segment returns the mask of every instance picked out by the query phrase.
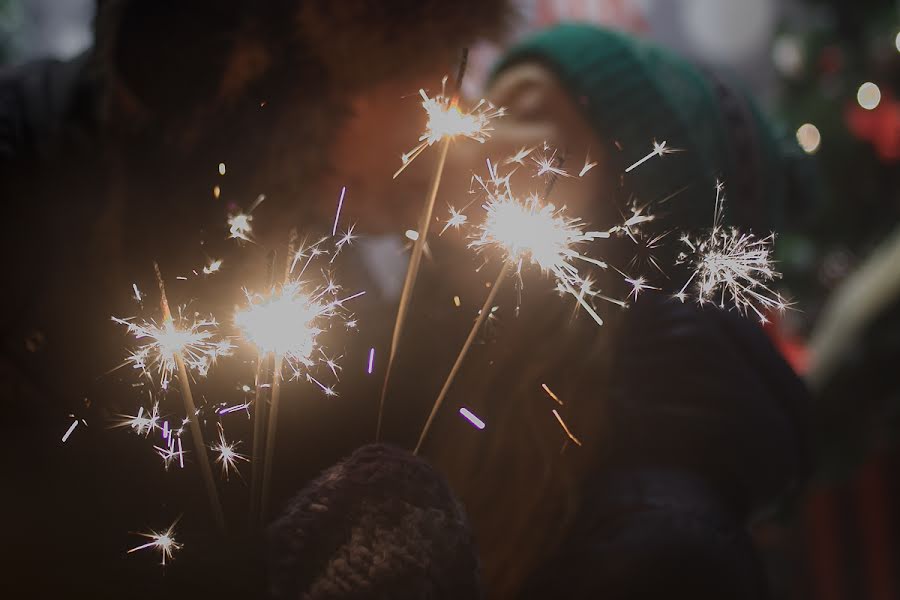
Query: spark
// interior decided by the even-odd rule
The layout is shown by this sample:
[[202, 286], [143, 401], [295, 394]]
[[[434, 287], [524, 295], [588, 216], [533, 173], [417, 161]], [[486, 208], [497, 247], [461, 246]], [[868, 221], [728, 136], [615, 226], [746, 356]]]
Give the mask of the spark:
[[654, 139], [653, 144], [653, 150], [624, 170], [627, 174], [651, 159], [655, 156], [662, 157], [662, 156], [680, 151], [680, 149], [667, 147], [667, 141], [657, 142]]
[[345, 246], [350, 246], [353, 240], [358, 239], [354, 234], [355, 224], [349, 227], [347, 231], [343, 233], [335, 242], [335, 251], [330, 262], [334, 262], [335, 259], [344, 247]]
[[773, 269], [771, 256], [774, 234], [761, 238], [722, 226], [724, 199], [723, 185], [717, 182], [713, 226], [707, 237], [693, 238], [686, 235], [680, 238], [686, 248], [678, 257], [676, 264], [690, 264], [694, 271], [675, 297], [683, 301], [687, 298], [687, 290], [692, 284], [699, 304], [714, 303], [724, 309], [727, 298], [739, 312], [745, 315], [752, 311], [763, 323], [767, 322], [766, 311], [771, 310], [784, 311], [790, 304], [768, 286], [781, 275]]
[[159, 410], [158, 403], [154, 403], [149, 413], [145, 414], [144, 407], [140, 406], [137, 415], [121, 415], [121, 419], [116, 426], [123, 427], [129, 427], [137, 434], [146, 437], [159, 427]]
[[206, 275], [210, 275], [220, 270], [222, 265], [223, 261], [222, 259], [217, 259], [215, 260], [211, 260], [209, 264], [203, 267], [202, 272]]
[[[173, 462], [177, 459], [179, 462], [180, 468], [184, 469], [183, 455], [184, 453], [181, 442], [181, 438], [172, 436], [170, 431], [167, 447], [163, 447], [155, 445], [153, 447], [164, 461], [164, 467], [167, 472], [172, 462]], [[177, 442], [178, 450], [174, 449]]]
[[542, 389], [546, 392], [548, 396], [560, 405], [563, 405], [563, 403], [558, 397], [547, 385], [542, 383], [541, 385]]
[[631, 290], [629, 293], [629, 297], [633, 297], [636, 302], [639, 295], [642, 291], [650, 289], [653, 290], [659, 290], [660, 288], [648, 284], [646, 279], [642, 276], [635, 278], [631, 278], [627, 276], [624, 276], [624, 281], [631, 286]]
[[468, 219], [467, 215], [461, 210], [451, 206], [449, 209], [450, 215], [439, 235], [443, 235], [446, 231], [448, 229], [452, 227], [458, 230], [464, 225], [465, 225]]
[[464, 137], [483, 143], [489, 138], [492, 131], [491, 120], [505, 115], [505, 108], [497, 107], [482, 98], [470, 111], [464, 111], [460, 108], [456, 97], [446, 95], [447, 76], [443, 78], [441, 93], [430, 98], [423, 88], [419, 92], [422, 99], [422, 106], [427, 116], [426, 129], [419, 139], [419, 144], [401, 156], [402, 165], [394, 175], [395, 178], [426, 149], [442, 139], [449, 138]]
[[576, 289], [584, 284], [586, 278], [580, 273], [578, 262], [606, 269], [607, 263], [579, 252], [582, 246], [610, 237], [610, 231], [589, 231], [580, 219], [567, 216], [564, 207], [559, 209], [536, 194], [521, 199], [513, 193], [508, 176], [499, 174], [498, 169], [488, 161], [489, 178], [475, 177], [487, 197], [483, 205], [485, 218], [478, 226], [469, 246], [479, 252], [492, 248], [500, 250], [505, 261], [514, 266], [521, 283], [521, 271], [524, 264], [535, 264], [544, 272], [552, 273], [561, 287], [574, 297], [599, 325], [603, 320]]
[[231, 406], [227, 406], [222, 408], [217, 411], [219, 415], [223, 415], [228, 414], [242, 410], [249, 410], [250, 403], [246, 402]]
[[62, 442], [65, 443], [78, 425], [80, 420], [75, 419], [71, 424], [65, 433], [62, 437]]
[[299, 378], [303, 371], [307, 371], [318, 363], [325, 363], [335, 374], [338, 366], [321, 351], [319, 336], [328, 329], [334, 320], [346, 320], [344, 304], [364, 294], [360, 292], [344, 298], [339, 297], [340, 287], [332, 280], [326, 278], [324, 282], [315, 287], [299, 279], [293, 279], [279, 286], [275, 286], [263, 295], [245, 290], [247, 306], [235, 314], [235, 323], [248, 341], [255, 346], [260, 355], [273, 354], [282, 356], [293, 372], [293, 378]]
[[219, 357], [230, 355], [233, 349], [231, 342], [226, 339], [220, 340], [215, 337], [218, 324], [213, 318], [199, 318], [195, 316], [193, 320], [186, 318], [183, 313], [184, 307], [179, 307], [177, 319], [169, 319], [160, 324], [154, 320], [137, 321], [133, 318], [124, 318], [112, 317], [113, 321], [127, 327], [127, 332], [140, 342], [136, 349], [130, 352], [122, 366], [130, 363], [134, 369], [140, 370], [142, 374], [152, 379], [155, 372], [161, 389], [168, 389], [176, 364], [175, 354], [181, 355], [188, 370], [202, 377], [207, 375], [209, 369]]
[[583, 177], [598, 164], [596, 161], [591, 162], [589, 158], [590, 157], [586, 156], [584, 165], [578, 175], [578, 177]]
[[252, 241], [250, 237], [252, 230], [252, 215], [239, 212], [228, 217], [227, 223], [229, 227], [229, 239], [240, 239], [248, 242]]
[[139, 303], [142, 303], [143, 298], [141, 293], [137, 285], [138, 284], [133, 283], [132, 286], [133, 291], [134, 295], [133, 296], [135, 300]]
[[232, 469], [240, 475], [240, 471], [238, 470], [236, 465], [237, 461], [242, 461], [249, 462], [249, 459], [244, 455], [238, 453], [236, 449], [240, 442], [229, 443], [225, 438], [224, 431], [220, 424], [219, 429], [219, 441], [210, 447], [212, 451], [217, 453], [216, 462], [221, 464], [222, 474], [227, 482]]
[[506, 164], [516, 164], [524, 166], [525, 160], [537, 147], [523, 147], [514, 155], [508, 158], [503, 162]]
[[164, 567], [167, 560], [173, 560], [173, 553], [183, 548], [182, 544], [176, 543], [174, 535], [177, 521], [170, 525], [167, 529], [161, 532], [153, 531], [137, 534], [152, 541], [130, 549], [127, 553], [131, 553], [147, 549], [152, 549], [158, 551], [161, 556], [161, 563]]
[[569, 439], [577, 445], [582, 447], [582, 442], [578, 438], [573, 435], [566, 424], [561, 417], [556, 409], [553, 409], [552, 412]]
[[375, 352], [375, 347], [371, 347], [368, 356], [368, 360], [367, 373], [371, 375], [373, 372]]
[[541, 155], [531, 158], [536, 167], [535, 177], [547, 176], [558, 177], [568, 177], [572, 176], [566, 170], [562, 169], [559, 165], [558, 149], [552, 149], [545, 144], [544, 151]]
[[336, 234], [339, 222], [341, 211], [343, 204], [346, 192], [346, 186], [342, 187], [342, 188], [334, 221], [332, 233], [333, 238]]
[[483, 430], [486, 426], [484, 422], [467, 408], [461, 407], [458, 412], [465, 418], [474, 426], [479, 430]]
[[239, 211], [229, 216], [227, 222], [229, 229], [229, 239], [238, 239], [253, 243], [252, 234], [252, 213], [265, 199], [265, 195], [260, 194], [251, 206], [246, 212]]

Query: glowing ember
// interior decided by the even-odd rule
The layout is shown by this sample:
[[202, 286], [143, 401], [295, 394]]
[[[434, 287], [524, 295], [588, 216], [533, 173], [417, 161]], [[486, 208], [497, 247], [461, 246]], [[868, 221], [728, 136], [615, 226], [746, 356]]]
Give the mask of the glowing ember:
[[[297, 379], [304, 374], [308, 380], [314, 381], [308, 370], [318, 363], [325, 364], [335, 375], [337, 371], [336, 362], [326, 356], [320, 347], [319, 336], [330, 327], [333, 320], [346, 320], [343, 304], [365, 293], [361, 292], [347, 297], [339, 298], [340, 287], [331, 280], [315, 288], [296, 278], [283, 285], [273, 287], [267, 294], [255, 294], [245, 290], [248, 306], [235, 314], [235, 323], [242, 332], [245, 338], [255, 346], [260, 355], [272, 353], [283, 357]], [[327, 393], [331, 389], [319, 384]]]
[[220, 464], [223, 476], [227, 481], [232, 470], [240, 474], [236, 466], [237, 461], [244, 461], [249, 462], [247, 457], [237, 452], [236, 449], [240, 442], [229, 443], [224, 436], [224, 432], [220, 425], [219, 432], [219, 441], [211, 446], [210, 449], [217, 454], [216, 462]]
[[126, 553], [131, 553], [142, 550], [149, 549], [155, 550], [159, 552], [161, 556], [161, 564], [164, 566], [167, 560], [172, 560], [174, 552], [184, 547], [175, 541], [174, 534], [175, 522], [164, 531], [160, 532], [153, 531], [138, 534], [152, 541], [130, 549]]
[[480, 430], [484, 429], [486, 425], [483, 421], [468, 409], [464, 407], [459, 408], [459, 413], [471, 423], [475, 427]]

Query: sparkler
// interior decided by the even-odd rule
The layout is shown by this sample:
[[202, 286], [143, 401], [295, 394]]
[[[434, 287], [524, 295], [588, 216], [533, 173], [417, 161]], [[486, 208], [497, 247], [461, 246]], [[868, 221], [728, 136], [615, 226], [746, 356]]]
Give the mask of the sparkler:
[[430, 99], [424, 91], [420, 91], [428, 119], [426, 130], [420, 138], [420, 144], [402, 157], [402, 166], [393, 177], [398, 175], [426, 148], [440, 141], [439, 155], [417, 231], [418, 235], [412, 250], [400, 298], [389, 351], [379, 406], [375, 440], [379, 441], [385, 400], [400, 338], [403, 330], [433, 214], [434, 205], [451, 141], [460, 135], [483, 143], [490, 134], [490, 119], [501, 116], [504, 111], [483, 100], [469, 113], [462, 112], [458, 105], [458, 98], [468, 61], [468, 50], [464, 48], [456, 80], [454, 93], [450, 96], [445, 95], [446, 77], [443, 82], [441, 94]]
[[[258, 440], [265, 439], [265, 454], [262, 463], [261, 491], [259, 505], [261, 516], [266, 508], [276, 429], [283, 369], [287, 366], [293, 380], [303, 378], [321, 388], [326, 395], [335, 395], [333, 389], [323, 384], [311, 374], [311, 368], [317, 364], [324, 364], [336, 377], [338, 368], [336, 360], [328, 357], [322, 348], [319, 337], [335, 319], [346, 318], [345, 303], [360, 296], [363, 292], [340, 298], [340, 287], [329, 276], [315, 288], [301, 279], [314, 258], [327, 253], [319, 248], [321, 241], [294, 251], [295, 237], [291, 237], [283, 282], [271, 288], [266, 294], [247, 293], [248, 306], [236, 314], [235, 322], [247, 340], [256, 347], [261, 364], [272, 357], [273, 365], [271, 376], [271, 399], [268, 411], [268, 429], [263, 434], [260, 413], [256, 413], [254, 444], [254, 458], [259, 456]], [[260, 464], [254, 463], [254, 481], [258, 475]], [[303, 265], [296, 277], [293, 272], [297, 265]], [[258, 400], [262, 384], [257, 380]]]
[[179, 307], [177, 320], [170, 315], [164, 318], [162, 324], [154, 320], [138, 321], [132, 318], [111, 317], [113, 321], [126, 327], [129, 333], [137, 340], [142, 342], [126, 359], [125, 364], [130, 364], [151, 379], [156, 375], [160, 389], [168, 389], [173, 375], [177, 368], [177, 357], [181, 357], [186, 366], [187, 370], [200, 376], [205, 376], [219, 357], [230, 355], [233, 348], [231, 341], [215, 339], [217, 322], [210, 318], [196, 318], [191, 321], [184, 314], [184, 307]]
[[768, 285], [781, 275], [773, 269], [771, 256], [774, 233], [762, 239], [722, 225], [724, 202], [724, 186], [717, 182], [713, 226], [707, 236], [695, 239], [686, 235], [681, 238], [687, 249], [678, 256], [677, 264], [691, 264], [694, 270], [675, 298], [686, 300], [688, 287], [693, 283], [698, 303], [716, 303], [722, 309], [728, 297], [737, 310], [745, 315], [752, 310], [763, 324], [768, 320], [764, 311], [771, 310], [784, 311], [789, 305], [780, 294], [772, 290]]
[[184, 343], [185, 338], [183, 334], [179, 334], [174, 324], [167, 297], [163, 278], [158, 264], [154, 263], [154, 268], [160, 293], [160, 301], [163, 317], [163, 326], [167, 332], [172, 332], [170, 341], [181, 341], [181, 345], [175, 344], [165, 346], [167, 356], [171, 356], [176, 366], [186, 415], [189, 420], [192, 437], [206, 490], [213, 513], [213, 517], [220, 531], [224, 532], [225, 525], [223, 512], [213, 477], [198, 419], [193, 418], [197, 412], [193, 399], [188, 372], [183, 354], [188, 351], [189, 346]]
[[176, 542], [174, 536], [174, 531], [177, 521], [170, 525], [167, 529], [161, 532], [153, 531], [138, 534], [152, 541], [127, 550], [127, 554], [147, 549], [152, 549], [158, 551], [161, 556], [161, 563], [164, 567], [167, 560], [172, 560], [174, 553], [184, 546]]
[[545, 202], [557, 180], [565, 172], [560, 168], [561, 158], [554, 152], [551, 160], [537, 159], [538, 173], [550, 175], [543, 196], [534, 194], [522, 200], [513, 194], [510, 184], [510, 173], [503, 175], [488, 161], [489, 178], [485, 180], [477, 176], [475, 180], [487, 195], [483, 207], [486, 212], [484, 220], [477, 228], [478, 233], [469, 246], [480, 252], [490, 248], [498, 250], [503, 257], [503, 265], [437, 397], [420, 435], [413, 454], [418, 454], [436, 415], [446, 396], [479, 330], [490, 313], [496, 295], [504, 279], [514, 270], [521, 284], [521, 270], [525, 264], [534, 264], [545, 272], [552, 272], [561, 286], [575, 297], [599, 325], [603, 321], [584, 298], [585, 294], [576, 292], [573, 286], [578, 285], [584, 290], [586, 280], [573, 263], [578, 260], [606, 268], [606, 263], [581, 254], [576, 249], [578, 245], [609, 237], [609, 232], [597, 232], [585, 231], [579, 219], [565, 216], [563, 210]]

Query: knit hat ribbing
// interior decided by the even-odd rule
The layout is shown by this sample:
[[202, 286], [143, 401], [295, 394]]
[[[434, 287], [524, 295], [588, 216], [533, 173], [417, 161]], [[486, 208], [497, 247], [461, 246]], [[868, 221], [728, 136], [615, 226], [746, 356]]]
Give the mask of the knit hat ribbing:
[[648, 153], [654, 140], [682, 150], [624, 175], [624, 190], [643, 203], [659, 201], [683, 189], [667, 210], [675, 214], [667, 222], [680, 227], [711, 226], [715, 182], [723, 179], [730, 199], [726, 215], [730, 221], [763, 233], [784, 224], [783, 216], [800, 163], [805, 161], [796, 143], [781, 139], [764, 119], [755, 104], [743, 90], [704, 69], [699, 68], [678, 57], [625, 34], [580, 24], [563, 24], [539, 33], [512, 49], [495, 68], [495, 75], [512, 65], [535, 60], [553, 71], [578, 105], [607, 150], [611, 173], [624, 173], [626, 167]]

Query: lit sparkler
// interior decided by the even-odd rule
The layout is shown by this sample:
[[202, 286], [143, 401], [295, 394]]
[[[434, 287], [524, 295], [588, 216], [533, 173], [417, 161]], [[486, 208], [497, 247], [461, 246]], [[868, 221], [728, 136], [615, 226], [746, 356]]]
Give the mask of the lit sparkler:
[[183, 547], [181, 544], [175, 541], [174, 532], [177, 521], [170, 525], [167, 529], [161, 532], [153, 531], [137, 534], [151, 540], [149, 542], [130, 549], [127, 553], [131, 553], [143, 550], [151, 549], [159, 552], [161, 556], [161, 563], [164, 567], [167, 560], [172, 560], [174, 553]]
[[[341, 297], [341, 287], [327, 275], [322, 283], [314, 285], [302, 278], [315, 258], [329, 253], [321, 248], [322, 240], [294, 251], [294, 234], [292, 233], [284, 279], [263, 294], [253, 293], [246, 290], [247, 306], [235, 315], [235, 322], [246, 340], [256, 347], [259, 358], [257, 378], [257, 398], [254, 427], [253, 450], [254, 463], [251, 484], [252, 503], [251, 514], [258, 508], [262, 518], [267, 505], [268, 480], [270, 476], [283, 366], [287, 365], [291, 373], [291, 380], [303, 378], [319, 387], [328, 396], [336, 395], [332, 387], [323, 384], [311, 373], [315, 366], [322, 365], [336, 376], [339, 366], [336, 359], [329, 357], [322, 347], [319, 337], [335, 322], [349, 320], [344, 304], [366, 293], [361, 292]], [[264, 433], [260, 390], [270, 356], [274, 364], [271, 377], [271, 400], [268, 410], [268, 430]], [[260, 460], [262, 438], [265, 438], [265, 458]], [[255, 493], [261, 486], [261, 495]]]
[[678, 256], [677, 264], [690, 264], [694, 270], [675, 298], [685, 301], [689, 286], [694, 288], [698, 303], [714, 303], [723, 308], [728, 298], [735, 308], [744, 315], [752, 311], [763, 323], [767, 322], [766, 310], [784, 311], [789, 305], [782, 296], [768, 286], [781, 275], [773, 269], [771, 256], [774, 234], [761, 238], [722, 226], [724, 202], [723, 184], [718, 183], [716, 187], [716, 197], [712, 229], [706, 237], [692, 238], [686, 235], [681, 238], [687, 249]]
[[112, 317], [113, 322], [126, 326], [128, 331], [139, 343], [138, 347], [129, 354], [124, 364], [130, 364], [144, 375], [152, 379], [155, 375], [161, 388], [167, 390], [177, 366], [175, 357], [180, 354], [188, 370], [202, 377], [207, 375], [210, 368], [219, 357], [231, 355], [233, 347], [229, 340], [216, 338], [217, 322], [211, 318], [201, 318], [194, 315], [192, 319], [184, 315], [184, 307], [179, 307], [177, 319], [164, 319], [161, 324], [153, 319], [139, 321], [134, 318], [124, 318]]
[[469, 111], [462, 110], [459, 106], [457, 94], [446, 95], [447, 76], [442, 81], [441, 93], [430, 98], [423, 88], [418, 92], [422, 98], [422, 106], [427, 116], [427, 121], [425, 130], [419, 139], [419, 144], [401, 156], [402, 166], [394, 175], [395, 178], [416, 158], [429, 147], [440, 141], [463, 137], [482, 143], [489, 138], [492, 131], [491, 121], [506, 114], [504, 108], [495, 106], [483, 98]]
[[341, 319], [345, 314], [344, 307], [345, 303], [360, 296], [363, 292], [339, 298], [340, 287], [328, 278], [325, 283], [311, 289], [302, 280], [292, 280], [271, 290], [266, 294], [256, 294], [245, 290], [248, 306], [236, 314], [235, 322], [247, 340], [255, 346], [261, 355], [273, 354], [283, 356], [292, 372], [292, 378], [297, 379], [305, 375], [317, 362], [330, 367], [335, 363], [321, 356], [319, 337], [328, 327], [333, 318]]
[[483, 100], [466, 114], [458, 108], [458, 98], [468, 62], [468, 50], [464, 48], [455, 84], [455, 92], [449, 97], [445, 94], [447, 78], [443, 81], [441, 94], [430, 99], [424, 91], [420, 91], [428, 119], [425, 132], [420, 138], [420, 144], [410, 152], [402, 156], [402, 166], [393, 176], [399, 175], [411, 161], [428, 147], [440, 140], [440, 152], [417, 229], [418, 236], [413, 246], [399, 302], [388, 355], [379, 405], [375, 439], [379, 441], [385, 401], [400, 339], [405, 323], [422, 256], [425, 249], [435, 203], [451, 141], [460, 135], [483, 143], [489, 135], [491, 118], [502, 116], [505, 111]]
[[[596, 322], [602, 325], [602, 319], [585, 299], [587, 277], [578, 269], [582, 263], [605, 269], [607, 265], [604, 261], [585, 255], [581, 250], [585, 246], [610, 237], [610, 231], [589, 231], [579, 217], [568, 217], [565, 210], [545, 201], [548, 191], [542, 196], [533, 193], [523, 199], [515, 195], [509, 181], [511, 173], [501, 174], [497, 166], [488, 161], [488, 179], [477, 176], [475, 180], [485, 194], [485, 218], [476, 228], [476, 234], [468, 246], [481, 253], [489, 249], [499, 250], [505, 262], [515, 267], [515, 271], [521, 283], [521, 272], [524, 265], [531, 264], [538, 266], [542, 271], [552, 273], [563, 290], [571, 294]], [[547, 188], [552, 188], [552, 178]]]
[[[589, 279], [578, 270], [580, 262], [603, 268], [607, 266], [605, 262], [588, 256], [579, 251], [583, 245], [609, 237], [610, 232], [589, 231], [578, 218], [567, 217], [564, 210], [546, 202], [558, 176], [565, 172], [558, 166], [561, 160], [554, 151], [552, 161], [547, 163], [542, 159], [535, 159], [539, 175], [550, 175], [544, 195], [532, 194], [522, 200], [514, 194], [510, 183], [511, 173], [501, 174], [496, 166], [487, 160], [489, 177], [485, 179], [478, 176], [474, 179], [485, 194], [485, 218], [476, 227], [476, 234], [469, 245], [477, 251], [498, 250], [503, 258], [503, 265], [437, 397], [420, 435], [413, 454], [418, 454], [436, 415], [481, 327], [490, 314], [496, 294], [508, 274], [515, 271], [521, 286], [521, 273], [524, 265], [533, 263], [543, 271], [552, 273], [560, 287], [573, 296], [599, 325], [603, 321], [585, 297], [599, 295], [590, 291]], [[504, 164], [514, 164], [519, 161], [513, 160]]]

